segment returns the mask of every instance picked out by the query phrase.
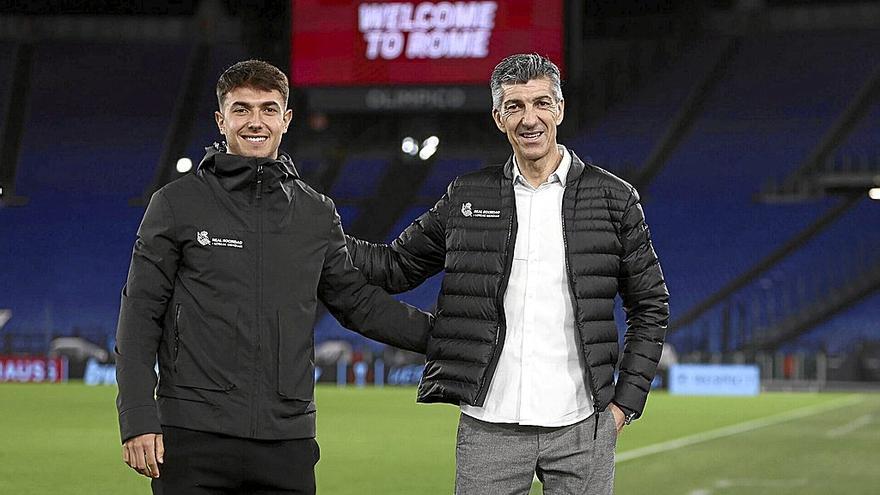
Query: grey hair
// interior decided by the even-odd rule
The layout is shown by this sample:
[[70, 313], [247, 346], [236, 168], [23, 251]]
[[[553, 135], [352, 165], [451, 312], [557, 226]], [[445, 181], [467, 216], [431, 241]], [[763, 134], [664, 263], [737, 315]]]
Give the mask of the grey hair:
[[549, 79], [553, 88], [554, 95], [558, 101], [562, 101], [561, 78], [559, 68], [547, 58], [536, 53], [530, 54], [514, 54], [503, 59], [493, 70], [490, 81], [490, 87], [494, 109], [499, 109], [501, 105], [503, 96], [502, 84], [524, 84], [531, 80], [543, 78]]

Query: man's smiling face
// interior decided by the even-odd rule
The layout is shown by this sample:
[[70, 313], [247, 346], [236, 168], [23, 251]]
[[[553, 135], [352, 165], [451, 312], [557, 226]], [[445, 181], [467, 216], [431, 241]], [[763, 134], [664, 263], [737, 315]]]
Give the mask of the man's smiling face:
[[545, 78], [531, 80], [523, 84], [502, 84], [503, 94], [500, 107], [493, 110], [493, 117], [499, 129], [506, 134], [517, 156], [532, 161], [537, 161], [555, 152], [557, 127], [563, 120], [564, 102], [556, 98], [551, 80]]
[[277, 158], [278, 151], [283, 134], [286, 133], [292, 116], [292, 111], [285, 108], [286, 104], [282, 94], [277, 90], [267, 91], [248, 86], [242, 86], [229, 91], [225, 96], [221, 110], [214, 113], [219, 130], [226, 138], [229, 152], [240, 156]]

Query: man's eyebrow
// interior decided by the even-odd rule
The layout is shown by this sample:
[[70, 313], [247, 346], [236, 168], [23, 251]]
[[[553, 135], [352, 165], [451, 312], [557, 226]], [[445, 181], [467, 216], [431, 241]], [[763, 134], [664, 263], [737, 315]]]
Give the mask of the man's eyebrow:
[[[531, 98], [531, 101], [535, 101], [544, 99], [553, 100], [553, 95], [549, 94], [546, 94], [537, 96]], [[522, 98], [517, 96], [518, 97], [511, 97], [503, 100], [503, 103], [514, 102], [522, 102], [523, 100]]]
[[[265, 101], [258, 104], [257, 106], [264, 107], [270, 107], [272, 106], [280, 108], [280, 106], [277, 102], [273, 101]], [[237, 101], [231, 103], [231, 106], [239, 106], [247, 108], [252, 108], [250, 107], [254, 106], [247, 102]]]

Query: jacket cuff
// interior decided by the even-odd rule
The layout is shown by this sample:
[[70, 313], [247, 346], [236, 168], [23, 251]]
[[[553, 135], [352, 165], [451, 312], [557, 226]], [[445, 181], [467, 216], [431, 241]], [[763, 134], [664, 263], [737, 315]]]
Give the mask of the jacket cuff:
[[642, 414], [647, 398], [647, 392], [636, 386], [619, 380], [615, 388], [615, 394], [612, 400], [619, 407], [628, 415], [635, 413], [633, 419], [639, 418]]
[[151, 433], [162, 434], [162, 429], [158, 417], [157, 409], [155, 405], [149, 405], [132, 408], [122, 412], [119, 416], [121, 439], [123, 443], [129, 439], [144, 434]]

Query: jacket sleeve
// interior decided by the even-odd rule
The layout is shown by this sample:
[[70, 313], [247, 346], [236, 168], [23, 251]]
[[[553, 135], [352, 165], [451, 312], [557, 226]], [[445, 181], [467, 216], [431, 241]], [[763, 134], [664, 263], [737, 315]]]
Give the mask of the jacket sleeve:
[[318, 296], [335, 318], [345, 327], [356, 331], [370, 338], [396, 347], [421, 353], [425, 352], [428, 338], [428, 334], [433, 324], [433, 316], [405, 303], [396, 300], [377, 286], [369, 285], [363, 275], [353, 265], [346, 246], [346, 241], [338, 213], [333, 207], [332, 212], [331, 227], [321, 275], [318, 286]]
[[618, 279], [619, 290], [626, 315], [627, 329], [624, 338], [624, 346], [619, 375], [615, 390], [614, 402], [638, 416], [642, 414], [661, 354], [669, 317], [669, 296], [659, 262], [652, 245], [650, 234], [639, 200], [638, 194], [633, 188], [622, 217], [619, 234], [623, 252]]
[[157, 379], [155, 367], [159, 345], [163, 331], [163, 322], [168, 302], [171, 296], [180, 256], [180, 251], [173, 234], [174, 220], [172, 211], [165, 196], [159, 190], [151, 199], [138, 231], [126, 284], [122, 291], [120, 314], [117, 328], [115, 353], [118, 388], [117, 404], [121, 437], [123, 442], [133, 437], [147, 433], [161, 433], [155, 398]]
[[450, 193], [448, 191], [431, 209], [419, 217], [390, 244], [377, 244], [346, 236], [349, 251], [356, 267], [361, 270], [369, 283], [383, 288], [392, 293], [404, 292], [416, 287], [443, 269], [445, 260], [445, 226]]

